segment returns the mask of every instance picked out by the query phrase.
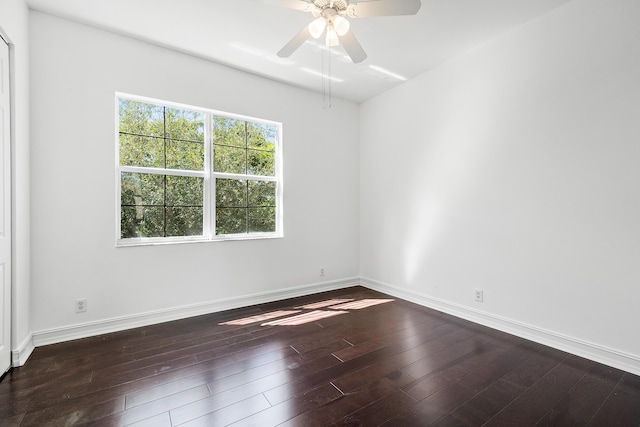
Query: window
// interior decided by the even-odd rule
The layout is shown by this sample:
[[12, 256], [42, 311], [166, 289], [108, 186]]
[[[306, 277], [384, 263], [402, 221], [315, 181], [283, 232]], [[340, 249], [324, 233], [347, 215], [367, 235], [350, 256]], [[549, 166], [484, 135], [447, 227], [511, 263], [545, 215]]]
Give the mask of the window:
[[117, 105], [118, 245], [129, 245], [170, 242], [282, 237], [281, 124], [274, 122], [122, 94], [116, 94]]

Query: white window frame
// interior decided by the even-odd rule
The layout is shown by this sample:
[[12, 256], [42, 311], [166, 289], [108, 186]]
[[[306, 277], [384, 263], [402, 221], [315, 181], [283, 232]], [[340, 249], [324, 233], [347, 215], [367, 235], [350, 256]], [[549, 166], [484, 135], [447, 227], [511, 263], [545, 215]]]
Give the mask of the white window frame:
[[[119, 92], [115, 92], [115, 150], [116, 192], [116, 247], [201, 242], [284, 238], [283, 228], [282, 133], [282, 123], [263, 119], [162, 100]], [[120, 99], [129, 100], [163, 106], [200, 112], [204, 114], [204, 170], [200, 171], [145, 167], [120, 165], [119, 104]], [[126, 172], [203, 178], [203, 234], [195, 236], [151, 237], [121, 238], [121, 180], [122, 172]], [[275, 144], [275, 176], [266, 176], [217, 172], [213, 171], [213, 116], [217, 116], [267, 125], [276, 127]], [[276, 183], [276, 205], [275, 232], [261, 232], [215, 235], [216, 226], [216, 178], [268, 181]]]

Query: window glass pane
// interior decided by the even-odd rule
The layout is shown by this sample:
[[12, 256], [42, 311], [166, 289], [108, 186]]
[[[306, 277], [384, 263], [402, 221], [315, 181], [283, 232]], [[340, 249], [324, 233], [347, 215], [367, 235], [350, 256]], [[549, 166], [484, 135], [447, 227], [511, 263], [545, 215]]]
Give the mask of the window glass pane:
[[173, 140], [167, 140], [166, 155], [166, 168], [172, 169], [195, 170], [204, 170], [204, 146], [203, 142], [196, 142]]
[[173, 139], [178, 139], [187, 141], [204, 142], [204, 114], [196, 111], [171, 108], [166, 108], [165, 114], [166, 126], [166, 137]]
[[245, 122], [242, 120], [238, 120], [222, 117], [214, 116], [213, 123], [214, 143], [219, 145], [236, 146], [246, 148], [246, 139]]
[[121, 208], [121, 238], [148, 237], [158, 237], [164, 235], [164, 207], [134, 206], [123, 206]]
[[247, 172], [248, 174], [264, 176], [275, 176], [275, 152], [252, 150], [250, 148], [247, 152], [248, 159], [247, 164]]
[[248, 208], [248, 232], [275, 232], [276, 229], [275, 224], [275, 208], [271, 207], [263, 207], [259, 208]]
[[275, 206], [276, 192], [276, 182], [250, 181], [248, 183], [248, 205], [253, 207], [266, 206], [272, 207]]
[[203, 189], [204, 179], [196, 177], [187, 177], [132, 173], [123, 172], [121, 188], [121, 238], [141, 237], [178, 236], [202, 235], [203, 219]]
[[247, 207], [247, 185], [245, 180], [221, 179], [216, 179], [216, 206], [224, 208], [233, 207]]
[[150, 135], [164, 137], [164, 107], [159, 105], [155, 105], [131, 100], [119, 99], [119, 132], [142, 135]]
[[166, 208], [166, 236], [186, 236], [203, 235], [203, 211], [202, 207], [172, 207], [170, 206]]
[[214, 146], [214, 171], [218, 172], [233, 173], [237, 173], [246, 174], [246, 150], [243, 148], [220, 146]]
[[156, 137], [147, 137], [136, 135], [120, 134], [120, 164], [130, 166], [155, 167], [164, 168], [164, 139]]
[[216, 211], [216, 234], [231, 234], [246, 233], [246, 208], [218, 208]]
[[164, 205], [164, 175], [146, 174], [123, 172], [121, 174], [121, 205], [130, 205], [135, 206]]
[[198, 177], [166, 176], [166, 206], [190, 206], [203, 207], [203, 191], [204, 179]]
[[248, 148], [251, 148], [263, 150], [274, 151], [275, 149], [276, 128], [275, 126], [251, 122], [247, 122], [247, 142]]

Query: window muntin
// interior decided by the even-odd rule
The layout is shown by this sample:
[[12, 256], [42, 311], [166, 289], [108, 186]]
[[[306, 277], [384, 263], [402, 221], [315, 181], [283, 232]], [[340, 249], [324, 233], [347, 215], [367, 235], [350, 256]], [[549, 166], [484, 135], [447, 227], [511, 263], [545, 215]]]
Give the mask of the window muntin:
[[267, 121], [117, 93], [118, 213], [117, 245], [149, 244], [179, 241], [240, 239], [282, 236], [280, 152], [281, 124]]

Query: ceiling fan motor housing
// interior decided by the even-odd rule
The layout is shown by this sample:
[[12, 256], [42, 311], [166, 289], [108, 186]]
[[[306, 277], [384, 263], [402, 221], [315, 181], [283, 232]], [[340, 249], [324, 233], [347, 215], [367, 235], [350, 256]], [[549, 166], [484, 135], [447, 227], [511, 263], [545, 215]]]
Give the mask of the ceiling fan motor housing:
[[313, 3], [320, 15], [327, 17], [334, 15], [342, 16], [346, 14], [349, 4], [348, 0], [314, 0]]

